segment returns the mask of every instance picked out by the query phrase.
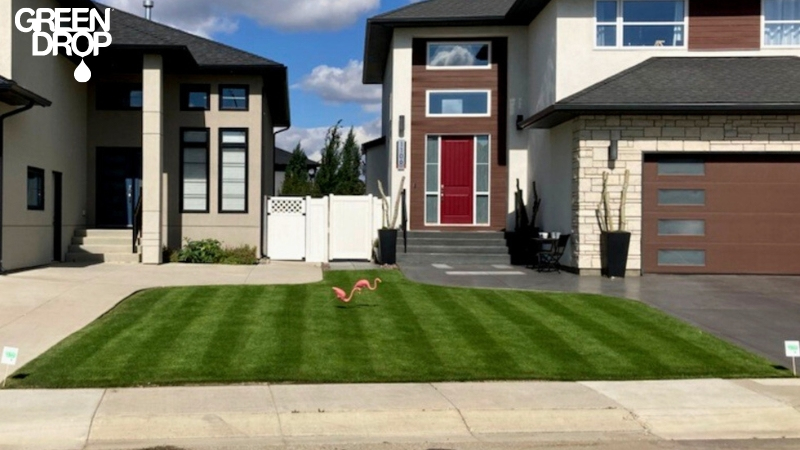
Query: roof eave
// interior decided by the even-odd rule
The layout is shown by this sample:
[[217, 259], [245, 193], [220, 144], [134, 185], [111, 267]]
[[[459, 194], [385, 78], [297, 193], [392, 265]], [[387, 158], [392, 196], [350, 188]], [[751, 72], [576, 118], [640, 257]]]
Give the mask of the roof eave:
[[583, 104], [579, 105], [557, 104], [551, 106], [518, 123], [519, 129], [548, 129], [553, 128], [581, 115], [610, 115], [627, 114], [631, 115], [652, 114], [680, 115], [685, 114], [707, 114], [712, 115], [735, 114], [800, 114], [800, 103], [759, 103], [755, 104], [737, 103], [714, 103], [702, 104], [622, 104], [618, 105], [602, 104]]
[[13, 84], [2, 86], [0, 86], [0, 101], [13, 106], [22, 106], [32, 103], [39, 106], [48, 107], [52, 105], [52, 102], [47, 99], [12, 82]]

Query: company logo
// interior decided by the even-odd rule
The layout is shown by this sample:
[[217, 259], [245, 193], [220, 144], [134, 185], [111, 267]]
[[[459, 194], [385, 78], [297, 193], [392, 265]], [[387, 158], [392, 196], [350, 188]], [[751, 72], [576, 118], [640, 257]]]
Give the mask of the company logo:
[[33, 51], [33, 56], [59, 55], [59, 51], [68, 56], [77, 56], [82, 59], [74, 74], [75, 78], [78, 82], [85, 83], [91, 79], [91, 71], [86, 64], [83, 58], [91, 54], [97, 56], [101, 48], [109, 47], [113, 41], [110, 32], [111, 21], [110, 17], [111, 9], [107, 8], [103, 14], [94, 9], [86, 8], [57, 8], [53, 9], [41, 8], [35, 10], [30, 8], [21, 8], [15, 16], [15, 24], [18, 30], [24, 33], [32, 33]]

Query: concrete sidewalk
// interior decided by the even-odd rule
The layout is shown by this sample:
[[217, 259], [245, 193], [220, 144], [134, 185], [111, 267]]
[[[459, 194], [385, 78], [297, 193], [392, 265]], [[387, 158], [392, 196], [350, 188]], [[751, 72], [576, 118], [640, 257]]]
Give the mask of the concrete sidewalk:
[[270, 385], [53, 391], [0, 391], [0, 448], [96, 449], [117, 448], [142, 448], [163, 445], [190, 447], [259, 445], [413, 442], [475, 443], [480, 442], [653, 442], [672, 440], [765, 439], [800, 439], [800, 379], [727, 381], [713, 380], [566, 383], [528, 382], [406, 384], [381, 385]]
[[20, 353], [17, 368], [22, 366], [65, 338], [83, 328], [130, 295], [140, 290], [157, 287], [212, 285], [271, 284], [304, 284], [322, 280], [321, 267], [309, 264], [274, 262], [255, 266], [185, 265], [177, 264], [154, 266], [115, 264], [83, 265], [63, 264], [0, 277], [0, 347], [6, 346], [20, 348]]

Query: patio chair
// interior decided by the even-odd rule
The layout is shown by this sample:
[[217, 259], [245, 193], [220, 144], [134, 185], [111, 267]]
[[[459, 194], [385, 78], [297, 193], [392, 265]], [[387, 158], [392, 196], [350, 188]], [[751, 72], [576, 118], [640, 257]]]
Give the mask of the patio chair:
[[571, 234], [569, 234], [560, 236], [556, 245], [553, 245], [549, 251], [545, 251], [538, 253], [538, 257], [537, 272], [550, 272], [555, 271], [559, 273], [561, 268], [560, 264], [560, 260], [564, 253], [571, 237]]

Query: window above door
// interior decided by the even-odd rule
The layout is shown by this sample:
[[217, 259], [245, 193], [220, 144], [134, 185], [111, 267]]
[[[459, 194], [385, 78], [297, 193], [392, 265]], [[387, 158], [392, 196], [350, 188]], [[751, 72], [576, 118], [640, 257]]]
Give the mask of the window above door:
[[491, 68], [491, 44], [488, 42], [429, 42], [427, 45], [427, 68], [431, 70], [456, 69], [487, 69]]
[[490, 105], [491, 101], [491, 91], [487, 90], [432, 90], [427, 92], [427, 117], [487, 117], [491, 115]]

